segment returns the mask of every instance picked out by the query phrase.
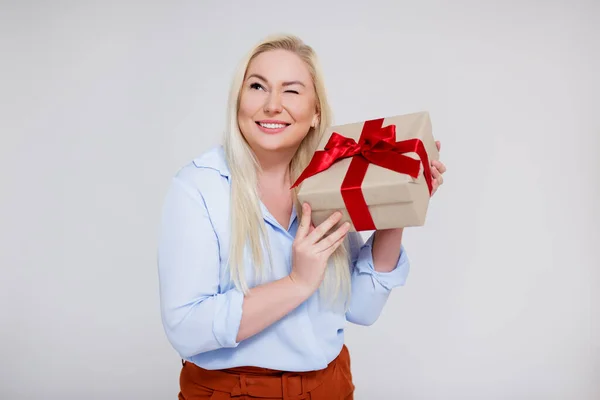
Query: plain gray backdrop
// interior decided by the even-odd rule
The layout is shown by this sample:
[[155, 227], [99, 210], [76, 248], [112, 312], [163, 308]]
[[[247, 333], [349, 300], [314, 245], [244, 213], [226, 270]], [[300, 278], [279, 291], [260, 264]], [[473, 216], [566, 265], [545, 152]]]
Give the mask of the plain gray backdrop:
[[243, 54], [268, 33], [294, 32], [318, 50], [337, 124], [424, 110], [430, 111], [436, 138], [442, 141], [442, 160], [448, 167], [444, 184], [433, 199], [426, 226], [405, 231], [405, 244], [413, 266], [406, 286], [395, 290], [381, 318], [371, 327], [348, 326], [347, 343], [351, 351], [358, 399], [528, 399], [590, 400], [600, 398], [599, 147], [600, 2], [594, 1], [322, 1], [137, 1], [2, 1], [0, 5], [0, 269], [0, 397], [4, 399], [176, 399], [180, 361], [163, 334], [159, 312], [156, 259], [157, 232], [161, 206], [170, 177], [186, 162], [220, 140], [225, 123], [226, 98], [233, 71]]

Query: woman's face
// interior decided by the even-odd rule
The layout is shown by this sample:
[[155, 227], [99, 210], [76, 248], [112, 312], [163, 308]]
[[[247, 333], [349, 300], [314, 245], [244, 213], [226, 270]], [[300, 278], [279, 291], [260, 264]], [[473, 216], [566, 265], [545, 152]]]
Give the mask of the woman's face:
[[248, 67], [241, 91], [238, 113], [238, 123], [241, 131], [255, 153], [260, 154], [271, 152], [277, 152], [293, 154], [312, 126], [318, 122], [315, 91], [311, 76], [306, 65], [298, 56], [291, 52], [283, 50], [275, 50], [262, 53], [253, 59]]

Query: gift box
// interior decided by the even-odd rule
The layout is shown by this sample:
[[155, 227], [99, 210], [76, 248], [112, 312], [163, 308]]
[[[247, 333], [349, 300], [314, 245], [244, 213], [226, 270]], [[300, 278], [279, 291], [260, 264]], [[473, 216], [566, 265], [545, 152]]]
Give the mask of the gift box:
[[299, 187], [297, 195], [300, 202], [306, 202], [311, 205], [313, 225], [317, 226], [339, 209], [343, 215], [341, 223], [350, 222], [352, 231], [363, 231], [424, 225], [432, 190], [431, 161], [440, 159], [432, 132], [431, 120], [427, 111], [409, 114], [388, 117], [341, 125], [332, 126], [324, 133], [323, 138], [309, 164], [291, 187]]

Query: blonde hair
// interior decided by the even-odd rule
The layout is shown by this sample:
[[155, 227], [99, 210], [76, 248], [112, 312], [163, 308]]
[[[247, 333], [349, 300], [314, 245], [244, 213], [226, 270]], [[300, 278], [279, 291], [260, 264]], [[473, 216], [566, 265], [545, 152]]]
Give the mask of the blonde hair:
[[[294, 53], [305, 63], [313, 80], [317, 101], [318, 122], [315, 127], [310, 129], [297, 150], [290, 164], [290, 178], [293, 183], [309, 162], [325, 130], [332, 123], [332, 114], [328, 103], [321, 70], [314, 50], [297, 37], [292, 35], [274, 35], [265, 39], [254, 47], [242, 61], [234, 77], [229, 95], [228, 122], [224, 144], [225, 155], [231, 172], [231, 192], [230, 215], [231, 230], [229, 267], [231, 279], [239, 290], [247, 294], [248, 288], [245, 272], [245, 257], [246, 245], [250, 251], [256, 277], [265, 275], [266, 269], [262, 246], [264, 244], [270, 256], [269, 242], [261, 210], [258, 189], [258, 174], [260, 167], [253, 152], [240, 131], [238, 124], [238, 110], [242, 85], [250, 62], [261, 53], [274, 50], [286, 50]], [[347, 304], [350, 294], [350, 275], [349, 260], [346, 241], [330, 257], [326, 273], [321, 287], [330, 299], [343, 299]], [[299, 219], [302, 215], [301, 206], [297, 200], [297, 188], [292, 191], [293, 201]]]

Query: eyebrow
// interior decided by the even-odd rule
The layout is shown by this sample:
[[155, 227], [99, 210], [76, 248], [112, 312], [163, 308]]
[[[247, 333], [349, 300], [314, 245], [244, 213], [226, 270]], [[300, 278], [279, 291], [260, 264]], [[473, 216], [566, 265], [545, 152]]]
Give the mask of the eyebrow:
[[[305, 86], [305, 84], [303, 82], [296, 80], [292, 81], [289, 81], [283, 82], [282, 86], [288, 86], [296, 84], [303, 86]], [[247, 79], [249, 79], [253, 77], [257, 78], [265, 82], [268, 82], [268, 80], [262, 76], [258, 74], [250, 74]]]

